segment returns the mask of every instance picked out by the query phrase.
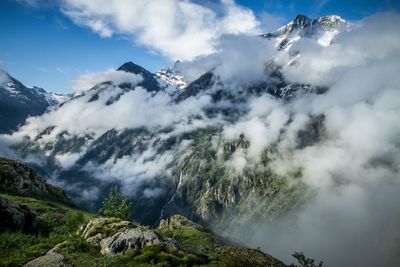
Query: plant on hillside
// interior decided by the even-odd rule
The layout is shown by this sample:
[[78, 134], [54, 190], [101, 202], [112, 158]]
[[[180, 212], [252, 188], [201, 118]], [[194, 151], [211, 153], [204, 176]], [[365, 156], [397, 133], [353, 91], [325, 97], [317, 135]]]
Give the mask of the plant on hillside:
[[109, 217], [114, 217], [119, 218], [125, 220], [129, 220], [131, 216], [132, 206], [133, 206], [132, 202], [129, 201], [128, 198], [123, 198], [120, 190], [118, 187], [114, 187], [110, 192], [107, 198], [104, 199], [102, 208], [99, 210], [99, 214]]
[[291, 264], [290, 267], [323, 267], [323, 263], [322, 261], [317, 264], [316, 264], [314, 259], [306, 258], [303, 252], [293, 252], [295, 253], [291, 255], [295, 258], [297, 259], [298, 265], [294, 264]]

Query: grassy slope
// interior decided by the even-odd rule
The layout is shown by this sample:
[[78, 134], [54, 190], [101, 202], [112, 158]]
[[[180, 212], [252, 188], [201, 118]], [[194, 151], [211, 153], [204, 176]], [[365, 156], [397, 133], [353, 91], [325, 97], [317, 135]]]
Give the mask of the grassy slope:
[[[169, 227], [159, 228], [155, 230], [160, 236], [173, 238], [180, 243], [180, 250], [163, 250], [157, 246], [149, 246], [139, 250], [129, 250], [124, 256], [107, 257], [100, 254], [100, 249], [89, 245], [84, 239], [77, 235], [78, 228], [96, 216], [63, 204], [33, 198], [0, 194], [0, 196], [18, 204], [22, 204], [27, 206], [38, 215], [38, 229], [36, 233], [10, 232], [0, 232], [0, 266], [20, 266], [29, 261], [42, 255], [59, 243], [67, 241], [60, 251], [73, 266], [243, 266], [239, 261], [250, 259], [261, 252], [253, 250], [221, 246], [210, 231], [189, 226], [171, 230]], [[242, 252], [233, 254], [241, 256], [237, 259], [231, 253], [232, 248]], [[255, 264], [251, 266], [266, 266]], [[236, 260], [240, 264], [235, 264]]]
[[89, 220], [93, 215], [59, 203], [37, 199], [33, 198], [0, 194], [0, 196], [5, 198], [15, 203], [22, 204], [27, 206], [38, 215], [38, 230], [34, 234], [30, 234], [21, 232], [0, 232], [0, 266], [19, 266], [30, 260], [42, 255], [59, 243], [71, 237], [79, 226]]

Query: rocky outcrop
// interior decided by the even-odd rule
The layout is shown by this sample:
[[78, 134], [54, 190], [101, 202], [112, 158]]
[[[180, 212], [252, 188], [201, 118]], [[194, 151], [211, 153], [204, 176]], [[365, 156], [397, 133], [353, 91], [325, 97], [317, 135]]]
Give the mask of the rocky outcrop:
[[23, 205], [19, 205], [12, 202], [4, 198], [0, 198], [0, 231], [7, 230], [17, 230], [30, 231], [34, 228], [36, 215], [27, 207]]
[[82, 227], [78, 233], [81, 236], [90, 244], [95, 245], [99, 245], [101, 240], [105, 238], [113, 235], [119, 231], [137, 226], [137, 224], [132, 222], [126, 221], [116, 218], [96, 218], [92, 220], [86, 225]]
[[140, 249], [146, 246], [153, 245], [157, 245], [165, 249], [172, 249], [177, 247], [174, 241], [170, 239], [161, 237], [154, 231], [148, 228], [133, 222], [125, 221], [115, 218], [96, 218], [91, 221], [78, 232], [89, 244], [101, 247], [101, 254], [111, 256], [124, 254], [129, 249]]
[[0, 157], [0, 192], [4, 192], [16, 195], [28, 196], [30, 197], [34, 196], [44, 198], [69, 204], [71, 204], [71, 202], [66, 195], [63, 190], [55, 186], [49, 184], [32, 169], [17, 161]]
[[146, 246], [157, 245], [164, 249], [177, 249], [175, 242], [169, 239], [165, 239], [161, 237], [152, 230], [142, 227], [138, 227], [133, 229], [126, 229], [118, 232], [112, 236], [104, 239], [100, 241], [101, 251], [102, 254], [111, 256], [123, 254], [129, 249], [140, 249]]

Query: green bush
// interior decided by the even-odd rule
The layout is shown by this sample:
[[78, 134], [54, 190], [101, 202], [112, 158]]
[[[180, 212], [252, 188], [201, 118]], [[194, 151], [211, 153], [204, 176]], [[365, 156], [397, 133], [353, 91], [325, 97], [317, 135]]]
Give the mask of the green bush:
[[122, 198], [121, 192], [119, 188], [115, 187], [110, 191], [110, 192], [107, 198], [103, 201], [103, 205], [101, 209], [99, 210], [99, 214], [109, 217], [114, 217], [119, 218], [125, 220], [129, 220], [131, 216], [132, 206], [133, 206], [132, 202], [129, 201], [128, 198]]
[[323, 267], [323, 263], [322, 261], [317, 264], [316, 264], [314, 259], [306, 258], [306, 257], [303, 252], [295, 252], [292, 255], [297, 261], [299, 265], [292, 264], [290, 267]]

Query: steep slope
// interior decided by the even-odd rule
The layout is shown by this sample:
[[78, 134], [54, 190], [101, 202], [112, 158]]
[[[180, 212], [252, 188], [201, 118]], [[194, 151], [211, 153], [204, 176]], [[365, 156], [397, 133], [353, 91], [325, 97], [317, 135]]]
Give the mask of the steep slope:
[[18, 126], [23, 124], [28, 116], [38, 116], [43, 114], [48, 108], [59, 104], [62, 99], [57, 95], [48, 93], [43, 89], [35, 87], [31, 88], [27, 87], [4, 71], [0, 70], [0, 133], [10, 133], [18, 128]]
[[140, 66], [135, 64], [132, 62], [127, 62], [120, 66], [117, 70], [120, 71], [124, 71], [130, 73], [132, 73], [143, 76], [143, 81], [142, 81], [137, 85], [140, 86], [151, 92], [155, 92], [160, 90], [160, 85], [156, 79], [156, 75], [152, 73]]
[[68, 204], [72, 204], [62, 189], [58, 187], [49, 184], [41, 177], [35, 173], [32, 169], [17, 161], [0, 157], [0, 192], [5, 193], [11, 193], [16, 195], [29, 196], [34, 196], [39, 197], [45, 199], [52, 200]]

